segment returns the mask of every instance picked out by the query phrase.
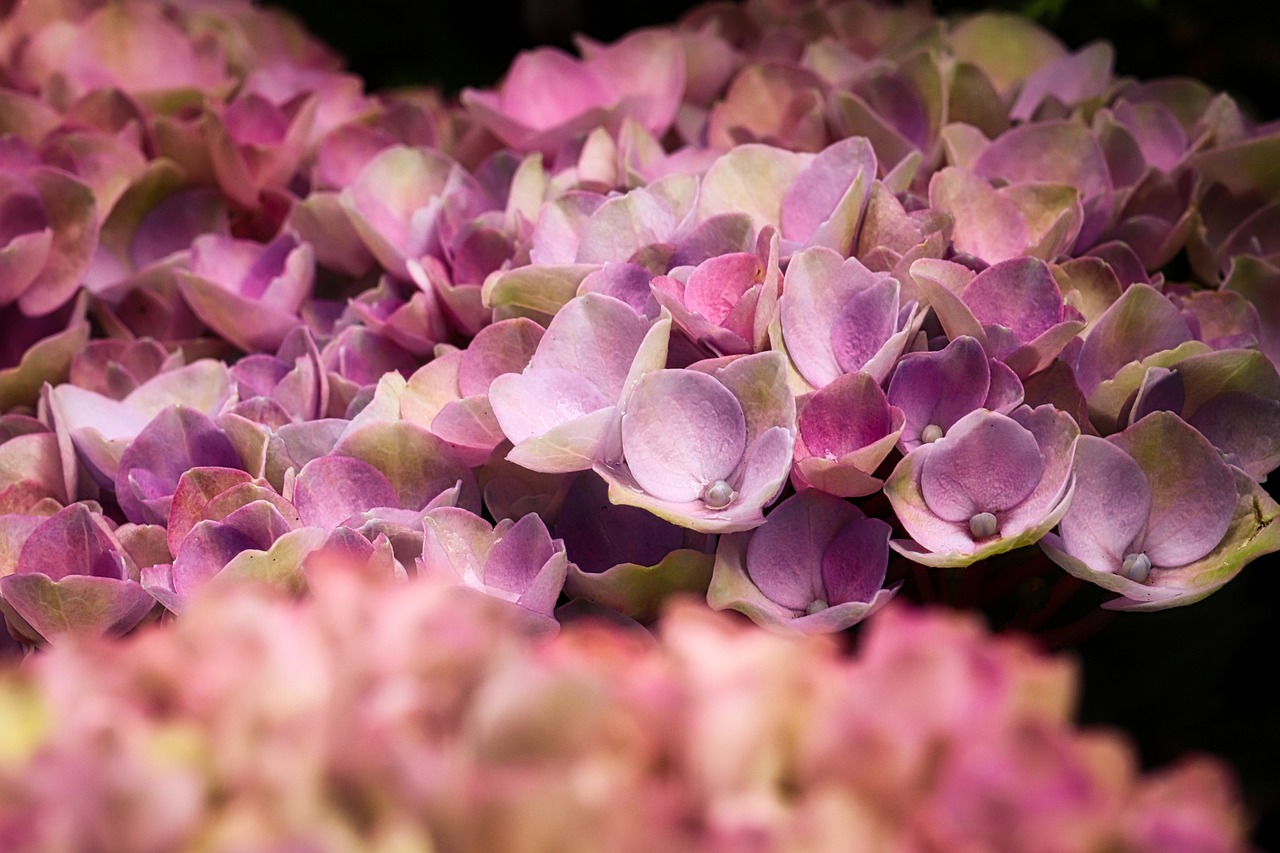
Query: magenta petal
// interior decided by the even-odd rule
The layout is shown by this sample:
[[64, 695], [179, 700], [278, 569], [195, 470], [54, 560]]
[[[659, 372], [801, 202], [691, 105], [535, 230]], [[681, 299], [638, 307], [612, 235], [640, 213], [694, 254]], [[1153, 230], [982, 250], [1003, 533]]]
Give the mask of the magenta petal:
[[1093, 325], [1081, 348], [1076, 367], [1076, 377], [1081, 389], [1088, 395], [1104, 381], [1111, 378], [1128, 363], [1158, 352], [1175, 348], [1193, 337], [1178, 309], [1165, 297], [1149, 285], [1137, 283], [1127, 288]]
[[1009, 329], [1020, 342], [1028, 343], [1063, 320], [1063, 304], [1059, 287], [1047, 264], [1037, 258], [1021, 257], [997, 263], [978, 274], [962, 291], [961, 298], [981, 323], [999, 325]]
[[866, 138], [851, 137], [831, 145], [818, 154], [810, 164], [799, 173], [783, 197], [781, 211], [781, 231], [787, 239], [802, 243], [808, 242], [827, 219], [831, 217], [844, 195], [860, 176], [864, 176], [868, 184], [875, 178], [877, 161], [874, 149]]
[[821, 575], [827, 603], [832, 606], [849, 602], [871, 602], [884, 584], [888, 562], [889, 542], [893, 527], [877, 518], [856, 518], [847, 524], [830, 540], [821, 557]]
[[959, 421], [948, 434], [932, 445], [933, 452], [926, 462], [921, 475], [921, 493], [930, 510], [943, 520], [955, 523], [967, 522], [978, 512], [1000, 513], [1015, 507], [1032, 493], [1040, 480], [1046, 464], [1034, 436], [1026, 429], [1011, 418], [979, 409]]
[[841, 529], [862, 515], [851, 503], [814, 490], [804, 490], [779, 504], [752, 534], [747, 547], [746, 562], [748, 576], [764, 595], [772, 601], [791, 610], [802, 612], [814, 602], [825, 597], [822, 575], [824, 554]]
[[304, 524], [330, 530], [339, 525], [354, 514], [367, 511], [377, 507], [398, 507], [396, 493], [388, 479], [374, 466], [362, 460], [345, 456], [324, 456], [307, 463], [299, 473], [295, 482], [294, 503]]
[[1218, 448], [1239, 460], [1238, 464], [1256, 480], [1261, 481], [1280, 464], [1280, 402], [1253, 394], [1237, 391], [1219, 395], [1200, 407], [1188, 422]]
[[173, 566], [169, 563], [162, 563], [144, 567], [141, 571], [140, 581], [143, 589], [170, 611], [175, 613], [180, 612], [186, 601], [186, 597], [177, 593], [173, 585]]
[[[169, 515], [168, 499], [173, 495], [183, 474], [195, 467], [236, 468], [242, 462], [230, 440], [207, 415], [189, 406], [176, 405], [165, 409], [142, 430], [121, 456], [116, 475], [116, 491], [120, 506], [128, 519], [137, 523], [166, 523]], [[160, 500], [163, 512], [145, 507], [143, 502]]]
[[124, 579], [70, 575], [56, 582], [41, 574], [15, 574], [0, 579], [0, 594], [5, 602], [47, 640], [68, 633], [89, 632], [103, 634], [123, 634], [137, 625], [155, 605], [155, 599], [136, 581]]
[[637, 483], [651, 495], [662, 500], [677, 502], [692, 501], [701, 497], [704, 489], [715, 482], [729, 478], [741, 462], [746, 446], [746, 421], [741, 404], [727, 388], [711, 376], [689, 370], [661, 370], [646, 375], [637, 382], [627, 403], [622, 422], [623, 453], [628, 466]]
[[689, 276], [684, 289], [684, 300], [686, 307], [699, 313], [713, 324], [723, 324], [748, 289], [759, 281], [764, 272], [759, 258], [749, 253], [734, 253], [713, 258], [698, 266]]
[[1145, 527], [1151, 508], [1151, 493], [1146, 476], [1135, 460], [1113, 443], [1093, 436], [1082, 436], [1076, 445], [1076, 490], [1070, 507], [1061, 521], [1059, 531], [1067, 552], [1097, 571], [1118, 571], [1136, 539]]
[[[658, 310], [654, 304], [649, 284], [654, 277], [653, 271], [634, 263], [612, 261], [607, 263], [600, 269], [588, 274], [579, 285], [578, 294], [597, 293], [617, 299], [629, 305], [637, 314], [645, 316], [655, 316]], [[673, 266], [678, 265], [673, 259]]]
[[992, 262], [1001, 261], [1021, 254], [1027, 250], [1032, 238], [1023, 213], [1014, 201], [994, 188], [984, 179], [959, 168], [947, 167], [934, 174], [929, 183], [929, 199], [932, 207], [954, 217], [953, 242], [956, 250]]
[[243, 551], [257, 548], [256, 543], [238, 529], [215, 521], [206, 520], [196, 524], [184, 539], [174, 560], [171, 575], [172, 587], [176, 595], [184, 597], [191, 595], [225, 567], [230, 560]]
[[650, 327], [650, 323], [624, 303], [610, 297], [590, 293], [571, 300], [558, 312], [542, 338], [530, 363], [530, 370], [559, 369], [587, 375], [607, 394], [615, 395], [611, 403], [616, 402], [636, 354]]
[[543, 328], [533, 321], [523, 318], [514, 318], [489, 325], [478, 333], [463, 352], [458, 369], [458, 388], [463, 397], [486, 395], [493, 380], [501, 374], [522, 372], [528, 365], [544, 334]]
[[978, 341], [967, 335], [953, 340], [941, 351], [907, 354], [898, 364], [889, 385], [887, 399], [889, 403], [902, 409], [906, 421], [901, 441], [903, 448], [908, 451], [919, 445], [923, 430], [930, 425], [938, 426], [944, 433], [965, 415], [983, 406], [990, 389], [990, 369], [988, 356]]
[[896, 279], [885, 278], [859, 291], [841, 306], [831, 332], [831, 344], [837, 364], [843, 372], [849, 373], [861, 370], [891, 337], [896, 329], [899, 309], [899, 285]]
[[1215, 448], [1201, 435], [1171, 412], [1155, 412], [1110, 439], [1138, 462], [1150, 484], [1152, 500], [1149, 522], [1142, 538], [1143, 548], [1154, 566], [1177, 567], [1193, 562], [1211, 551], [1226, 534], [1234, 514], [1236, 489], [1234, 476]]
[[811, 396], [799, 414], [798, 428], [805, 447], [811, 455], [833, 459], [873, 443], [892, 431], [892, 419], [887, 399], [874, 379], [865, 373], [853, 373], [840, 377]]
[[496, 418], [507, 438], [517, 444], [612, 405], [617, 401], [609, 398], [594, 381], [580, 373], [559, 369], [538, 369], [522, 374], [508, 374], [495, 378], [489, 390], [489, 398]]
[[247, 472], [237, 469], [213, 467], [195, 467], [183, 474], [180, 478], [172, 499], [167, 530], [168, 545], [171, 554], [176, 554], [183, 539], [196, 523], [208, 517], [205, 513], [207, 505], [217, 496], [236, 486], [252, 482], [253, 478]]
[[221, 521], [225, 525], [241, 532], [253, 543], [252, 547], [256, 550], [268, 550], [274, 542], [294, 528], [279, 510], [268, 500], [256, 500], [245, 504], [226, 515]]
[[462, 490], [456, 496], [456, 505], [479, 508], [478, 490], [471, 471], [442, 440], [425, 429], [408, 421], [370, 421], [350, 430], [334, 448], [334, 455], [353, 457], [369, 464], [386, 477], [392, 488], [394, 497], [391, 501], [375, 505], [419, 511], [456, 486]]
[[483, 577], [485, 585], [511, 594], [517, 597], [523, 594], [546, 562], [551, 559], [555, 551], [550, 535], [540, 517], [533, 512], [524, 516], [501, 535], [489, 550], [484, 562]]
[[[506, 116], [532, 129], [543, 130], [567, 121], [595, 107], [608, 105], [615, 96], [597, 73], [586, 64], [558, 49], [541, 48], [519, 54], [512, 64], [503, 83], [500, 98], [500, 108]], [[515, 144], [512, 140], [503, 137], [505, 141]]]
[[22, 547], [16, 567], [16, 574], [40, 573], [55, 581], [74, 575], [82, 575], [120, 580], [127, 576], [124, 560], [114, 540], [107, 532], [101, 520], [95, 517], [84, 504], [77, 503], [69, 506], [47, 519], [32, 531]]

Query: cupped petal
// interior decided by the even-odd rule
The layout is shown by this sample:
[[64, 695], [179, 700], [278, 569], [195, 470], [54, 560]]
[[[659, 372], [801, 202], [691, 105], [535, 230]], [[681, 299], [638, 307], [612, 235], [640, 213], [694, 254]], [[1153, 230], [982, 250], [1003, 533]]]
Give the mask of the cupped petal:
[[56, 582], [68, 576], [81, 575], [121, 580], [129, 575], [121, 548], [102, 520], [82, 503], [74, 503], [45, 520], [27, 537], [18, 558], [15, 574], [39, 573]]
[[184, 602], [224, 568], [228, 562], [241, 552], [255, 547], [255, 542], [247, 535], [234, 527], [214, 521], [206, 520], [197, 523], [184, 538], [175, 556], [169, 575], [169, 585], [173, 592], [175, 601]]
[[176, 554], [183, 539], [196, 523], [209, 517], [206, 513], [207, 504], [219, 495], [238, 485], [253, 482], [253, 476], [237, 468], [197, 466], [182, 474], [175, 489], [167, 522], [167, 535], [170, 552]]
[[1059, 530], [1060, 548], [1096, 572], [1119, 572], [1135, 541], [1145, 528], [1151, 509], [1151, 491], [1146, 476], [1136, 461], [1114, 443], [1092, 436], [1081, 436], [1077, 446], [1075, 467], [1076, 493], [1071, 506], [1061, 520]]
[[744, 144], [735, 147], [717, 159], [702, 179], [696, 210], [697, 221], [704, 222], [720, 214], [745, 213], [751, 216], [754, 228], [757, 232], [766, 225], [778, 227], [781, 223], [783, 199], [801, 171], [812, 162], [814, 155], [794, 152], [759, 144]]
[[[486, 93], [470, 92], [463, 102], [474, 111], [487, 126], [506, 142], [519, 148], [530, 131], [543, 131], [574, 119], [592, 109], [614, 103], [615, 94], [600, 75], [587, 64], [556, 48], [541, 48], [520, 53], [508, 71], [493, 105], [495, 114], [477, 108], [489, 104], [478, 96]], [[525, 129], [523, 134], [514, 133], [516, 128]]]
[[1218, 448], [1238, 460], [1237, 464], [1260, 483], [1280, 462], [1280, 401], [1242, 392], [1228, 392], [1212, 399], [1196, 411], [1188, 422]]
[[[482, 579], [485, 586], [511, 596], [513, 600], [520, 600], [529, 592], [547, 562], [558, 552], [563, 554], [563, 543], [554, 543], [542, 519], [537, 514], [531, 513], [524, 516], [503, 532], [487, 553], [482, 570]], [[556, 588], [548, 601], [542, 590], [537, 591], [531, 603], [549, 612], [560, 590]]]
[[[1050, 405], [1042, 405], [1034, 407], [1022, 406], [1009, 415], [1033, 435], [1045, 462], [1043, 474], [1031, 494], [1001, 518], [1001, 536], [1006, 537], [1021, 537], [1033, 533], [1036, 538], [1055, 524], [1067, 507], [1065, 503], [1067, 494], [1074, 489], [1073, 465], [1076, 443], [1080, 435], [1080, 428], [1069, 414]], [[1055, 520], [1046, 526], [1046, 521], [1049, 517]]]
[[1275, 524], [1280, 515], [1280, 506], [1243, 472], [1234, 471], [1238, 496], [1229, 528], [1215, 548], [1203, 557], [1189, 564], [1163, 572], [1155, 571], [1148, 577], [1155, 583], [1135, 593], [1128, 590], [1120, 590], [1125, 597], [1103, 604], [1105, 609], [1144, 611], [1193, 604], [1219, 589], [1238, 574], [1246, 565], [1257, 558], [1280, 550], [1280, 525]]
[[530, 371], [561, 370], [577, 373], [587, 377], [616, 403], [636, 354], [651, 324], [625, 303], [601, 294], [588, 293], [573, 299], [558, 312], [542, 338], [529, 364]]
[[992, 265], [975, 276], [959, 295], [979, 321], [985, 325], [994, 324], [1009, 329], [1020, 343], [1028, 343], [1061, 322], [1064, 316], [1062, 296], [1058, 285], [1046, 263], [1036, 258], [1018, 257]]
[[749, 534], [741, 533], [720, 536], [707, 597], [708, 605], [717, 610], [731, 609], [746, 615], [763, 628], [784, 635], [831, 633], [841, 631], [861, 621], [887, 603], [897, 589], [883, 589], [877, 592], [870, 603], [848, 602], [821, 609], [809, 614], [794, 611], [772, 601], [753, 583], [746, 571], [746, 556]]
[[683, 97], [686, 83], [686, 57], [680, 38], [673, 32], [661, 29], [649, 29], [634, 32], [611, 45], [603, 47], [588, 45], [585, 40], [579, 38], [579, 47], [589, 68], [604, 82], [615, 98], [619, 98], [626, 114], [658, 137], [662, 136], [674, 120]]
[[[778, 305], [781, 336], [787, 353], [802, 377], [814, 388], [820, 388], [847, 371], [841, 368], [833, 344], [837, 344], [834, 326], [841, 317], [848, 316], [845, 322], [852, 325], [841, 334], [841, 340], [849, 338], [859, 322], [859, 314], [851, 300], [857, 294], [867, 292], [868, 307], [879, 309], [872, 321], [873, 326], [883, 325], [886, 300], [890, 290], [896, 291], [896, 281], [882, 273], [873, 273], [855, 259], [845, 259], [835, 252], [821, 247], [813, 247], [793, 255], [788, 265]], [[833, 311], [832, 306], [841, 306], [841, 311]], [[898, 310], [894, 305], [894, 322]], [[849, 361], [857, 360], [847, 355]]]
[[370, 463], [350, 456], [331, 455], [317, 458], [307, 463], [298, 474], [294, 486], [293, 501], [304, 524], [321, 528], [327, 531], [337, 527], [353, 515], [379, 507], [398, 507], [396, 493], [386, 476]]
[[[746, 551], [746, 571], [752, 582], [769, 600], [792, 611], [802, 612], [817, 600], [828, 600], [823, 577], [824, 554], [845, 526], [862, 517], [862, 512], [848, 502], [814, 490], [804, 490], [779, 504], [766, 518], [765, 523], [752, 532]], [[838, 557], [833, 555], [833, 569], [838, 569], [834, 562]]]
[[530, 320], [522, 318], [514, 318], [491, 324], [480, 331], [462, 352], [458, 366], [457, 387], [463, 397], [486, 395], [493, 380], [502, 374], [522, 372], [529, 364], [545, 332], [542, 327]]
[[944, 349], [934, 352], [908, 353], [898, 364], [890, 381], [887, 393], [887, 402], [901, 409], [905, 419], [900, 448], [907, 452], [920, 445], [925, 428], [934, 424], [944, 433], [965, 415], [984, 406], [990, 391], [991, 371], [987, 353], [974, 337], [962, 336], [951, 340]]
[[933, 451], [921, 472], [921, 493], [929, 509], [945, 521], [967, 523], [977, 513], [1001, 514], [1013, 509], [1032, 493], [1044, 473], [1046, 461], [1034, 436], [1012, 418], [979, 409], [957, 422], [947, 434], [932, 445]]
[[[876, 152], [866, 138], [850, 137], [825, 148], [800, 172], [783, 197], [780, 218], [781, 233], [786, 239], [804, 244], [816, 237], [830, 240], [819, 243], [839, 252], [848, 253], [853, 235], [865, 210], [877, 169]], [[823, 233], [823, 227], [838, 213], [845, 213], [848, 220], [832, 233]]]
[[479, 491], [471, 471], [445, 442], [418, 425], [405, 421], [384, 421], [367, 423], [349, 431], [335, 446], [332, 452], [334, 457], [351, 457], [369, 464], [385, 477], [392, 489], [394, 497], [391, 501], [366, 507], [388, 506], [411, 510], [421, 510], [446, 491], [460, 484], [459, 505], [479, 511]]
[[616, 430], [616, 407], [608, 406], [553, 427], [517, 443], [507, 455], [507, 460], [529, 470], [544, 473], [566, 473], [586, 470], [602, 460], [616, 458], [616, 453], [612, 452], [610, 437]]
[[1110, 306], [1088, 331], [1076, 365], [1076, 376], [1082, 390], [1089, 396], [1104, 381], [1115, 376], [1125, 365], [1161, 351], [1170, 350], [1194, 338], [1176, 306], [1148, 284], [1136, 283], [1126, 289], [1118, 300]]
[[269, 549], [246, 549], [235, 555], [213, 579], [215, 583], [234, 583], [253, 582], [278, 588], [289, 594], [298, 595], [306, 590], [307, 582], [304, 572], [304, 563], [309, 555], [323, 547], [330, 534], [328, 530], [312, 527], [302, 527], [290, 531], [274, 541]]
[[801, 443], [807, 454], [833, 460], [881, 440], [893, 430], [893, 417], [887, 397], [873, 378], [863, 373], [851, 373], [839, 378], [810, 396], [798, 416], [799, 450]]
[[[1147, 554], [1153, 566], [1178, 567], [1200, 559], [1217, 547], [1232, 522], [1237, 489], [1231, 469], [1207, 440], [1173, 413], [1160, 411], [1152, 413], [1110, 440], [1135, 459], [1146, 476], [1151, 488], [1151, 511], [1139, 550]], [[1171, 459], [1177, 459], [1177, 465], [1168, 464]]]
[[838, 366], [843, 373], [850, 373], [864, 369], [895, 332], [898, 324], [900, 287], [897, 279], [885, 278], [857, 292], [841, 305], [831, 329], [831, 348]]
[[172, 496], [185, 472], [196, 467], [237, 468], [242, 460], [229, 438], [209, 416], [191, 407], [176, 405], [162, 411], [138, 434], [122, 454], [115, 476], [115, 490], [121, 509], [130, 521], [163, 524], [168, 520]]
[[747, 424], [742, 405], [731, 391], [713, 377], [695, 371], [663, 370], [644, 375], [634, 386], [622, 416], [622, 438], [624, 458], [637, 483], [651, 495], [665, 501], [680, 502], [698, 500], [710, 485], [733, 478], [747, 448]]
[[615, 404], [617, 398], [608, 396], [590, 377], [569, 370], [546, 368], [519, 374], [506, 374], [495, 378], [489, 389], [489, 398], [495, 416], [505, 435], [516, 444], [544, 435], [556, 428], [567, 425]]
[[955, 249], [994, 264], [1023, 254], [1032, 240], [1023, 212], [1014, 201], [998, 191], [986, 180], [962, 169], [947, 167], [935, 173], [929, 181], [929, 199], [931, 207], [951, 215], [954, 220], [952, 239]]
[[70, 575], [56, 582], [42, 573], [10, 575], [0, 579], [0, 605], [11, 608], [45, 639], [55, 641], [62, 636], [87, 633], [115, 635], [124, 634], [140, 623], [156, 604], [155, 599], [135, 580], [78, 575]]
[[459, 167], [443, 154], [427, 148], [392, 146], [381, 151], [366, 164], [352, 184], [341, 192], [339, 199], [357, 233], [380, 264], [403, 280], [411, 279], [406, 263], [425, 254], [431, 238], [429, 217], [438, 207], [442, 196]]
[[707, 260], [692, 271], [684, 287], [684, 303], [687, 308], [700, 314], [713, 324], [723, 325], [739, 302], [751, 287], [759, 282], [765, 271], [759, 257], [751, 253], [733, 253], [723, 255]]
[[848, 603], [871, 604], [883, 587], [886, 575], [892, 526], [880, 519], [874, 518], [856, 518], [843, 526], [829, 542], [821, 557], [821, 577], [824, 593], [823, 598], [830, 606]]

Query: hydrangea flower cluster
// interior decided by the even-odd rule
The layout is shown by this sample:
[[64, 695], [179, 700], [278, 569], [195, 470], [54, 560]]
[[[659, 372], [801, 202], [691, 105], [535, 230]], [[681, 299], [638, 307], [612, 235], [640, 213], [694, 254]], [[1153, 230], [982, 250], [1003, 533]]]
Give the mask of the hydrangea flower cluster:
[[872, 622], [856, 657], [840, 653], [826, 638], [780, 638], [691, 603], [669, 609], [656, 636], [579, 621], [549, 641], [531, 641], [519, 612], [477, 592], [427, 580], [407, 586], [331, 568], [315, 572], [313, 598], [300, 601], [230, 585], [202, 598], [173, 626], [149, 628], [117, 643], [94, 638], [59, 645], [21, 671], [0, 673], [0, 836], [8, 853], [62, 850], [203, 851], [602, 850], [628, 851], [1053, 850], [1065, 853], [1244, 853], [1240, 803], [1225, 769], [1203, 757], [1144, 775], [1129, 744], [1113, 731], [1078, 729], [1070, 722], [1078, 672], [1068, 659], [1047, 657], [1022, 640], [992, 637], [970, 615], [892, 607]]
[[1118, 79], [1105, 43], [1071, 51], [1030, 22], [994, 13], [941, 22], [925, 12], [860, 2], [712, 4], [609, 45], [581, 39], [576, 56], [547, 47], [519, 55], [499, 85], [449, 102], [427, 89], [373, 95], [291, 19], [240, 1], [170, 0], [7, 3], [0, 38], [0, 608], [13, 635], [33, 643], [78, 631], [125, 632], [162, 609], [181, 613], [202, 589], [250, 577], [302, 592], [314, 565], [345, 558], [382, 577], [439, 576], [510, 602], [548, 629], [566, 596], [648, 620], [668, 594], [684, 589], [780, 631], [841, 631], [886, 603], [891, 553], [926, 566], [959, 567], [1036, 543], [1064, 570], [1116, 594], [1107, 607], [1148, 610], [1189, 603], [1216, 591], [1255, 556], [1280, 549], [1279, 507], [1258, 485], [1280, 461], [1280, 258], [1272, 226], [1280, 215], [1280, 132], [1194, 81]]

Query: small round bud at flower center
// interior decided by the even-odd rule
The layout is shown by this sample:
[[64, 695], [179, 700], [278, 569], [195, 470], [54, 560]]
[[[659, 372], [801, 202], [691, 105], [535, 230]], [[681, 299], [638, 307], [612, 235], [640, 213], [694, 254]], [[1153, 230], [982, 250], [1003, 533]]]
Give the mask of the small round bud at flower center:
[[974, 515], [970, 520], [969, 525], [972, 536], [976, 539], [983, 539], [992, 537], [996, 535], [998, 531], [998, 523], [995, 515], [989, 512], [982, 512]]
[[942, 438], [944, 433], [941, 427], [935, 424], [929, 424], [921, 431], [921, 442], [925, 444], [930, 444]]
[[1145, 581], [1152, 567], [1151, 559], [1144, 553], [1130, 553], [1124, 559], [1122, 565], [1122, 574], [1131, 580], [1140, 583]]
[[725, 480], [717, 480], [705, 488], [701, 497], [703, 503], [711, 509], [720, 509], [729, 505], [737, 494]]
[[811, 615], [826, 609], [828, 609], [829, 605], [824, 599], [816, 599], [806, 607], [806, 615]]

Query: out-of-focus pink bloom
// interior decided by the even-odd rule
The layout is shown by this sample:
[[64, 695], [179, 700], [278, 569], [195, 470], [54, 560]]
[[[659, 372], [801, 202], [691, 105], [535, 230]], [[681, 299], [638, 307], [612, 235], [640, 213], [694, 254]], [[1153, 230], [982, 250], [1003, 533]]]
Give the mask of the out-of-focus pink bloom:
[[188, 271], [179, 270], [177, 274], [181, 293], [198, 317], [221, 336], [247, 352], [274, 352], [291, 330], [303, 325], [298, 312], [312, 291], [315, 273], [314, 254], [310, 246], [289, 235], [282, 235], [266, 245], [214, 235], [197, 237], [191, 246]]
[[462, 102], [485, 127], [514, 150], [554, 153], [565, 143], [599, 126], [616, 127], [625, 117], [634, 119], [658, 137], [671, 125], [685, 88], [685, 51], [679, 39], [669, 32], [653, 30], [634, 33], [607, 47], [584, 41], [580, 45], [585, 59], [579, 60], [554, 48], [541, 48], [518, 55], [497, 91], [464, 90]]

